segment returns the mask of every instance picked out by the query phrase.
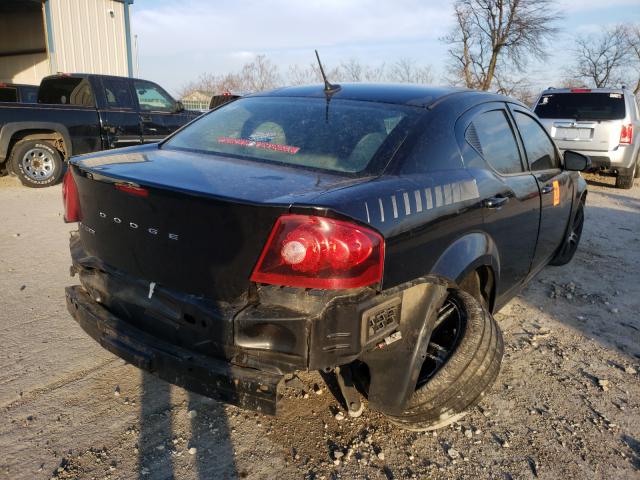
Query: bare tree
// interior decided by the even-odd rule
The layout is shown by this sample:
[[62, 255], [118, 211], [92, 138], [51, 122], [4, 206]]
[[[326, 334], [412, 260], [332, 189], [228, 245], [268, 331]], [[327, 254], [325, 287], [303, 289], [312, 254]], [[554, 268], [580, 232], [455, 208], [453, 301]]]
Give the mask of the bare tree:
[[403, 83], [430, 84], [433, 83], [434, 79], [432, 69], [430, 65], [418, 66], [415, 61], [409, 58], [404, 57], [399, 59], [391, 65], [390, 69], [387, 75], [389, 81]]
[[575, 52], [577, 58], [576, 63], [572, 71], [574, 78], [580, 79], [592, 84], [597, 88], [604, 87], [616, 86], [623, 82], [624, 74], [631, 56], [631, 43], [629, 39], [630, 29], [624, 25], [618, 25], [607, 29], [598, 35], [581, 36], [577, 38]]
[[457, 0], [454, 6], [455, 24], [451, 32], [441, 40], [449, 45], [448, 53], [450, 58], [449, 68], [450, 80], [457, 84], [461, 83], [470, 88], [489, 90], [500, 72], [508, 70], [519, 72], [523, 72], [529, 58], [543, 59], [546, 55], [545, 44], [558, 32], [552, 22], [561, 16], [555, 9], [553, 0]]
[[630, 62], [634, 71], [635, 77], [635, 84], [633, 92], [636, 95], [640, 94], [640, 24], [632, 24], [627, 27], [627, 39], [629, 46], [629, 50]]
[[257, 55], [253, 61], [245, 64], [242, 68], [240, 75], [243, 85], [245, 89], [253, 92], [266, 90], [274, 88], [282, 83], [278, 68], [264, 55]]
[[385, 72], [385, 64], [375, 67], [364, 65], [358, 60], [354, 58], [349, 59], [349, 60], [342, 62], [339, 67], [339, 80], [345, 82], [378, 82], [383, 80]]

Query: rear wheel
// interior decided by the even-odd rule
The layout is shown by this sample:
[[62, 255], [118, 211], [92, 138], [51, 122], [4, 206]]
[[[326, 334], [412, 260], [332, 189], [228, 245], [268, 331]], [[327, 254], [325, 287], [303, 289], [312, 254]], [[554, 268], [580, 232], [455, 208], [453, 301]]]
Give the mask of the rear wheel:
[[491, 314], [472, 296], [464, 291], [454, 290], [450, 294], [442, 308], [439, 310], [424, 362], [419, 375], [415, 391], [411, 397], [405, 410], [400, 415], [388, 416], [389, 420], [405, 429], [414, 430], [433, 430], [451, 424], [464, 416], [469, 408], [479, 402], [498, 375], [504, 350], [501, 332]]
[[557, 266], [565, 265], [571, 261], [577, 250], [580, 241], [584, 223], [584, 204], [581, 202], [577, 210], [571, 227], [567, 234], [565, 239], [562, 245], [550, 262], [550, 265]]
[[23, 185], [34, 188], [45, 187], [56, 184], [62, 177], [64, 170], [64, 164], [63, 159], [60, 153], [53, 145], [46, 141], [40, 140], [22, 140], [15, 144], [12, 150], [11, 159], [13, 172], [19, 177]]

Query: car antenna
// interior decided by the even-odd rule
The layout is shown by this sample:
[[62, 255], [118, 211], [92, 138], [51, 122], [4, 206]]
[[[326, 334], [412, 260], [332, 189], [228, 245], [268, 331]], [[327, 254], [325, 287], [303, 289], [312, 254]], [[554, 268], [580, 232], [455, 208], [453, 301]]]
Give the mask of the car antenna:
[[327, 95], [330, 95], [340, 90], [341, 89], [340, 85], [331, 84], [328, 80], [324, 70], [317, 50], [315, 50], [315, 54], [319, 65], [320, 72], [323, 78], [324, 84], [324, 90]]
[[326, 98], [325, 120], [327, 124], [329, 121], [329, 105], [331, 98], [331, 96], [341, 90], [340, 85], [331, 84], [328, 80], [323, 68], [317, 49], [316, 48], [315, 53], [318, 63], [321, 75], [322, 75], [324, 83], [324, 91]]

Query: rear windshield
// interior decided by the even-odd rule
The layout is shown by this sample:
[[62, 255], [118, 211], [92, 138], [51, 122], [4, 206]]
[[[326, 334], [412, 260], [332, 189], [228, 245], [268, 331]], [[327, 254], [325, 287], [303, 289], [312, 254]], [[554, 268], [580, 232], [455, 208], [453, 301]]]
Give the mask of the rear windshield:
[[86, 78], [72, 77], [51, 77], [53, 78], [44, 79], [41, 84], [38, 91], [38, 103], [53, 104], [67, 104], [79, 106], [94, 106], [95, 102], [90, 84]]
[[372, 162], [377, 152], [397, 139], [396, 132], [404, 128], [410, 119], [417, 118], [423, 110], [414, 107], [368, 102], [340, 100], [335, 99], [328, 102], [322, 98], [248, 97], [227, 104], [202, 117], [163, 144], [170, 147], [238, 157], [246, 159], [280, 163], [354, 174], [374, 170], [379, 162]]
[[558, 93], [556, 94], [546, 94], [541, 97], [535, 109], [535, 113], [541, 118], [567, 118], [579, 120], [612, 120], [623, 119], [625, 116], [625, 105], [622, 93]]

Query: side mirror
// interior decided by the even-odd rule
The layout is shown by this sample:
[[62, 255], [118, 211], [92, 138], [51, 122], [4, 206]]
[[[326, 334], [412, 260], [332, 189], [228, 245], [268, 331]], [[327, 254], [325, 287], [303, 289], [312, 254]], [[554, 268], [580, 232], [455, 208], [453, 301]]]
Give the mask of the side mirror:
[[177, 113], [181, 112], [185, 110], [185, 108], [182, 102], [180, 101], [176, 101], [174, 108], [174, 112]]
[[573, 171], [582, 171], [586, 170], [591, 167], [591, 160], [589, 156], [570, 150], [566, 150], [563, 157], [564, 159], [564, 166], [566, 170]]

